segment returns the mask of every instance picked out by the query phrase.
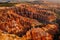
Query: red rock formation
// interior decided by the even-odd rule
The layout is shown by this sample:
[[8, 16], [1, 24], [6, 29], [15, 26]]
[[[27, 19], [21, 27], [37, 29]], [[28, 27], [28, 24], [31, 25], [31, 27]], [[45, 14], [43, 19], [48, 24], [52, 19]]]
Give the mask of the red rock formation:
[[0, 40], [21, 40], [21, 38], [16, 35], [12, 34], [5, 33], [1, 32], [1, 29], [0, 32]]
[[[9, 10], [5, 9], [4, 10], [0, 10], [1, 11], [0, 14], [0, 29], [9, 33], [19, 34], [20, 35], [25, 34], [27, 30], [28, 30], [32, 27], [38, 25], [40, 25], [40, 23], [36, 20], [25, 17], [21, 16], [17, 14], [15, 14], [17, 13], [13, 11], [15, 10], [7, 9]], [[6, 12], [6, 10], [7, 10], [7, 11]], [[36, 25], [36, 23], [37, 23], [37, 24]]]
[[55, 20], [56, 20], [56, 14], [55, 13], [51, 11], [47, 11], [43, 9], [44, 10], [37, 9], [39, 8], [34, 8], [30, 5], [24, 5], [26, 4], [22, 5], [24, 4], [21, 5], [16, 8], [17, 13], [25, 17], [27, 17], [35, 19], [41, 22], [41, 21], [44, 22], [42, 21], [46, 22], [45, 21], [51, 22]]
[[58, 26], [54, 24], [49, 24], [44, 27], [40, 28], [33, 28], [27, 32], [25, 38], [32, 40], [53, 40], [54, 35], [58, 30]]
[[[45, 24], [42, 25], [40, 22], [49, 22], [53, 23], [54, 20], [55, 22], [56, 18], [57, 18], [55, 13], [50, 11], [42, 10], [35, 8], [34, 8], [30, 5], [25, 4], [23, 5], [24, 4], [21, 5], [17, 7], [18, 6], [12, 7], [8, 7], [1, 9], [0, 10], [0, 30], [2, 30], [4, 32], [15, 34], [22, 36], [23, 36], [21, 39], [21, 40], [53, 40], [54, 35], [58, 32], [58, 25], [56, 24], [51, 24], [47, 23], [47, 25]], [[21, 15], [18, 15], [19, 14]], [[38, 21], [39, 21], [39, 22], [38, 23]], [[41, 25], [41, 26], [40, 27], [40, 25]], [[26, 35], [24, 35], [24, 34], [25, 34]], [[5, 36], [5, 35], [4, 34], [4, 36]], [[7, 36], [7, 35], [6, 34], [6, 36]], [[20, 39], [19, 39], [19, 40], [20, 40]]]

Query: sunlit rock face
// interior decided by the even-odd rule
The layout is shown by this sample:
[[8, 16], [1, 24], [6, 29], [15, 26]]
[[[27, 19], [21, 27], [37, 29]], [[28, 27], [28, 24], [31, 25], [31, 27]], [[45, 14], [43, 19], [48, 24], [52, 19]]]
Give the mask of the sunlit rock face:
[[54, 36], [53, 34], [55, 34], [58, 30], [58, 26], [54, 24], [49, 24], [44, 27], [40, 28], [32, 28], [31, 30], [27, 31], [26, 35], [22, 38], [25, 38], [31, 40], [53, 40]]
[[[26, 32], [27, 31], [33, 27], [37, 26], [37, 25], [41, 25], [40, 22], [36, 21], [38, 20], [32, 19], [25, 17], [22, 16], [17, 14], [14, 10], [15, 9], [11, 9], [7, 8], [8, 9], [0, 9], [0, 13], [1, 11], [0, 16], [0, 29], [8, 33], [16, 34], [20, 36], [24, 35]], [[36, 24], [36, 23], [37, 23], [38, 24]]]
[[4, 33], [1, 29], [0, 32], [0, 40], [21, 40], [21, 38], [13, 34]]
[[[40, 9], [39, 6], [33, 6], [35, 5], [32, 6], [24, 4], [21, 5], [17, 6], [19, 5], [15, 5], [19, 8], [15, 9], [19, 12], [17, 13], [25, 17], [27, 17], [38, 20], [38, 21], [43, 22], [51, 22], [55, 20], [57, 19], [55, 18], [57, 18], [55, 13], [51, 11], [45, 10], [43, 7], [41, 11], [41, 7]], [[38, 7], [38, 8], [37, 9], [37, 7]], [[22, 14], [22, 12], [23, 12], [23, 13]]]
[[[49, 10], [43, 8], [42, 9], [40, 9], [41, 7], [39, 7], [40, 5], [37, 6], [35, 5], [35, 6], [34, 5], [33, 6], [28, 4], [20, 4], [12, 7], [2, 7], [2, 8], [0, 8], [0, 30], [2, 30], [4, 33], [8, 33], [6, 35], [4, 34], [1, 37], [3, 37], [3, 38], [0, 39], [4, 40], [4, 39], [13, 40], [13, 38], [10, 39], [8, 35], [13, 34], [20, 36], [20, 37], [18, 37], [18, 39], [14, 39], [14, 40], [20, 40], [20, 37], [22, 37], [21, 40], [53, 40], [55, 34], [56, 35], [57, 32], [58, 32], [58, 25], [57, 24], [56, 25], [54, 21], [57, 19], [57, 17], [55, 13]], [[13, 35], [12, 36], [13, 36]], [[3, 37], [4, 36], [4, 37]]]

